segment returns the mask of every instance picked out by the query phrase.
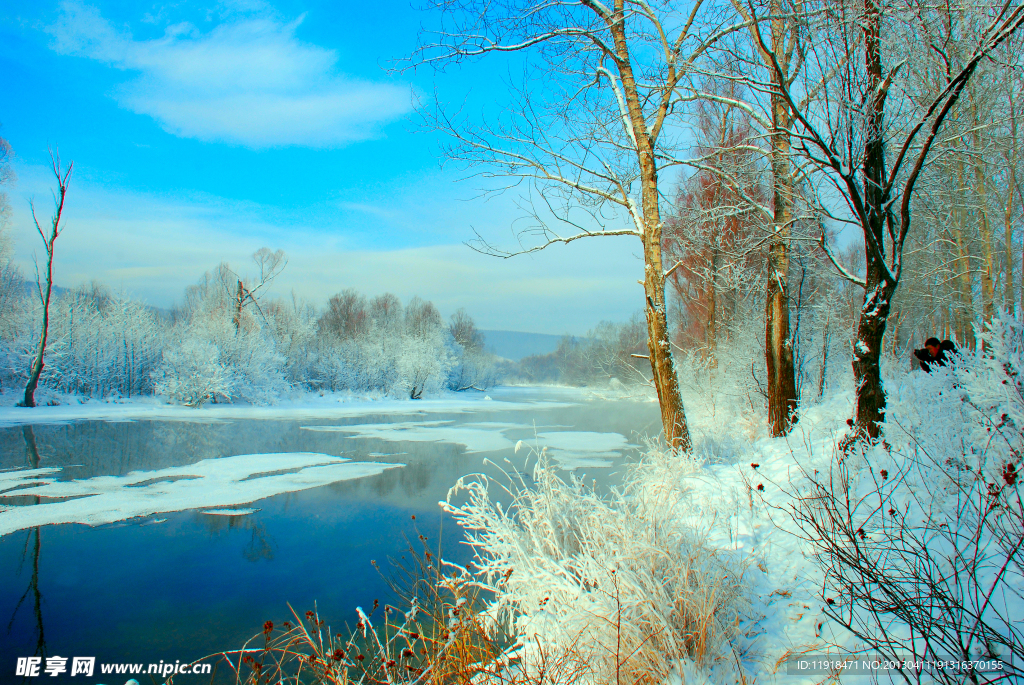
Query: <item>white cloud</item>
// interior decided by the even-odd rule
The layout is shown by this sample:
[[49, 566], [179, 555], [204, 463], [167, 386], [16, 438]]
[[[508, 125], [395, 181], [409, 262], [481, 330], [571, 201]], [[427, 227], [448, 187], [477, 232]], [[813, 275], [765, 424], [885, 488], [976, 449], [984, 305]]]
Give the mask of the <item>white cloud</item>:
[[167, 27], [162, 38], [136, 41], [129, 32], [117, 29], [93, 7], [74, 0], [64, 0], [59, 21], [50, 30], [53, 49], [60, 53], [90, 58], [140, 75], [116, 89], [114, 95], [123, 108], [154, 117], [167, 132], [184, 137], [233, 143], [255, 148], [294, 145], [329, 147], [376, 136], [381, 125], [406, 113], [410, 107], [409, 91], [401, 86], [358, 79], [341, 74], [337, 69], [338, 56], [334, 51], [300, 41], [295, 34], [305, 15], [289, 23], [263, 17], [228, 20], [205, 34], [187, 22]]

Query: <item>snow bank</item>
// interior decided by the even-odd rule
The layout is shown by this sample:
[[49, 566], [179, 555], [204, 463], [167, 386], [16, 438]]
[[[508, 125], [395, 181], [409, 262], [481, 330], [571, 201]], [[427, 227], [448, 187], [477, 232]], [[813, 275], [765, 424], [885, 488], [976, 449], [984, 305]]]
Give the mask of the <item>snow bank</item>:
[[295, 420], [321, 420], [385, 414], [475, 413], [520, 410], [532, 407], [541, 411], [571, 406], [583, 397], [578, 393], [566, 395], [566, 401], [542, 401], [518, 398], [516, 393], [508, 393], [511, 399], [488, 401], [478, 394], [461, 394], [454, 396], [416, 401], [389, 399], [374, 400], [345, 395], [309, 396], [268, 406], [237, 405], [233, 404], [207, 405], [197, 408], [168, 404], [153, 398], [140, 398], [122, 402], [91, 401], [86, 403], [28, 408], [10, 406], [0, 407], [0, 427], [25, 424], [49, 424], [88, 420], [117, 421], [146, 420], [175, 420], [201, 422], [240, 419]]
[[[402, 465], [352, 461], [315, 452], [243, 455], [203, 460], [194, 464], [151, 471], [136, 471], [123, 476], [100, 476], [82, 480], [58, 481], [55, 476], [60, 470], [51, 468], [11, 471], [0, 474], [0, 499], [13, 496], [44, 498], [38, 504], [0, 507], [0, 536], [22, 529], [53, 524], [78, 523], [93, 526], [152, 514], [215, 507], [235, 507], [279, 494], [304, 490], [336, 482], [374, 475]], [[226, 513], [222, 510], [208, 513]]]

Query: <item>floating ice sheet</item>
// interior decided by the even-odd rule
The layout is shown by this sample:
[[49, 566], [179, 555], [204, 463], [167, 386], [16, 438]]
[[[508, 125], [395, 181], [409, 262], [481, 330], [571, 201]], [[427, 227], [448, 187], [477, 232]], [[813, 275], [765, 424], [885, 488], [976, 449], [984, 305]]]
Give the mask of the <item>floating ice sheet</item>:
[[[457, 425], [450, 421], [409, 421], [403, 422], [331, 426], [302, 426], [304, 430], [347, 433], [362, 438], [373, 438], [392, 441], [427, 442], [444, 442], [464, 445], [469, 453], [498, 451], [512, 448], [515, 443], [503, 434], [512, 429], [530, 429], [528, 425], [488, 422]], [[585, 467], [608, 467], [628, 446], [627, 439], [619, 433], [610, 433], [567, 431], [553, 431], [538, 434], [535, 439], [523, 441], [538, 449], [548, 447], [548, 454], [557, 465], [568, 470]]]
[[626, 438], [618, 433], [579, 432], [575, 431], [539, 433], [535, 443], [542, 448], [547, 447], [547, 453], [557, 465], [566, 470], [587, 467], [610, 467], [613, 459], [622, 455], [622, 450], [629, 448]]
[[403, 422], [333, 426], [302, 426], [304, 430], [348, 433], [363, 438], [376, 438], [390, 441], [437, 442], [463, 444], [469, 453], [497, 451], [513, 447], [513, 442], [503, 435], [502, 431], [514, 428], [527, 428], [523, 425], [495, 423], [484, 423], [455, 425], [452, 421], [410, 421]]
[[[313, 453], [279, 453], [235, 456], [203, 460], [191, 465], [141, 472], [132, 472], [123, 476], [100, 476], [81, 480], [57, 481], [54, 475], [59, 469], [30, 469], [0, 473], [0, 536], [30, 527], [64, 523], [79, 523], [94, 526], [152, 514], [215, 507], [235, 507], [279, 494], [304, 490], [340, 481], [375, 475], [402, 464], [356, 462], [338, 457]], [[3, 507], [3, 497], [37, 496], [64, 500], [39, 504]]]
[[223, 509], [215, 509], [205, 510], [200, 513], [208, 515], [231, 516], [245, 516], [259, 511], [259, 508], [227, 508]]

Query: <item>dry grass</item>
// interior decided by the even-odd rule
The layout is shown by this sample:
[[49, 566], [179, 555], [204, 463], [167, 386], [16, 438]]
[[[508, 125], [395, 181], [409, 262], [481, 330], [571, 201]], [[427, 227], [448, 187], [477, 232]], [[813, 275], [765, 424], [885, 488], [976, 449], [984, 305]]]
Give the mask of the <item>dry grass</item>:
[[592, 652], [589, 683], [662, 683], [681, 662], [703, 668], [724, 657], [732, 661], [725, 646], [735, 633], [740, 615], [742, 568], [706, 544], [701, 526], [709, 525], [688, 490], [687, 477], [699, 470], [700, 463], [686, 456], [652, 449], [642, 463], [631, 468], [622, 489], [603, 497], [578, 480], [561, 478], [540, 453], [528, 484], [515, 468], [507, 470], [504, 483], [481, 474], [461, 479], [450, 495], [447, 509], [467, 532], [468, 542], [476, 548], [475, 569], [479, 584], [491, 594], [494, 617], [524, 641], [523, 657], [527, 674], [537, 672], [534, 642], [554, 651], [583, 644]]
[[413, 567], [395, 566], [392, 581], [401, 596], [403, 607], [375, 605], [369, 613], [357, 608], [358, 622], [335, 634], [315, 609], [301, 617], [292, 609], [293, 620], [276, 625], [267, 620], [262, 631], [236, 651], [217, 653], [200, 661], [214, 662], [211, 684], [226, 668], [237, 685], [470, 685], [575, 685], [587, 680], [592, 654], [585, 654], [577, 642], [558, 651], [542, 646], [534, 652], [541, 658], [537, 672], [528, 675], [521, 657], [522, 648], [494, 622], [478, 586], [464, 569], [445, 562], [427, 549], [422, 535], [423, 550], [412, 553]]
[[[412, 685], [656, 685], [684, 668], [701, 670], [715, 662], [735, 660], [728, 647], [740, 619], [742, 570], [703, 543], [698, 512], [685, 485], [685, 476], [699, 468], [699, 463], [667, 452], [654, 452], [632, 469], [623, 488], [604, 498], [575, 480], [562, 480], [540, 454], [529, 486], [520, 474], [499, 485], [484, 476], [463, 478], [452, 494], [466, 493], [465, 501], [446, 505], [476, 549], [473, 571], [445, 562], [428, 548], [422, 535], [410, 567], [395, 567], [391, 582], [402, 605], [360, 610], [358, 624], [335, 633], [314, 610], [278, 627], [270, 623], [240, 650], [211, 656], [221, 669], [228, 668], [237, 684]], [[740, 683], [747, 678], [736, 658]]]

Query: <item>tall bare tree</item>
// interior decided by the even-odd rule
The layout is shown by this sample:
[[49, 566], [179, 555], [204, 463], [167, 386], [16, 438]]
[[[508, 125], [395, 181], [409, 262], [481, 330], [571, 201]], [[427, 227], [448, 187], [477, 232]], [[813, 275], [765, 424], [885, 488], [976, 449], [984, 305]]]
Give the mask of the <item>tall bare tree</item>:
[[667, 271], [662, 259], [662, 194], [658, 174], [670, 163], [664, 152], [678, 141], [673, 121], [681, 104], [678, 87], [696, 61], [711, 45], [740, 27], [718, 23], [712, 13], [713, 3], [634, 0], [551, 0], [432, 0], [427, 6], [441, 14], [440, 29], [427, 33], [410, 64], [442, 66], [495, 53], [521, 53], [526, 75], [512, 97], [518, 97], [495, 119], [476, 126], [441, 109], [431, 119], [454, 137], [448, 152], [451, 159], [482, 165], [484, 177], [510, 179], [507, 186], [525, 184], [535, 200], [528, 206], [536, 225], [519, 234], [521, 248], [507, 251], [481, 239], [474, 246], [485, 253], [507, 257], [593, 236], [632, 236], [641, 240], [644, 263], [643, 281], [650, 367], [660, 403], [665, 439], [674, 447], [689, 449], [690, 438], [672, 355], [666, 316], [665, 285]]
[[53, 271], [54, 245], [61, 232], [61, 222], [69, 182], [73, 167], [73, 162], [69, 163], [66, 169], [62, 169], [58, 152], [50, 150], [52, 171], [57, 181], [57, 190], [54, 194], [54, 213], [48, 228], [45, 232], [36, 215], [34, 204], [31, 206], [34, 223], [43, 242], [46, 254], [45, 272], [40, 274], [37, 266], [37, 291], [42, 309], [42, 320], [40, 333], [35, 355], [31, 365], [23, 399], [19, 406], [36, 407], [34, 396], [44, 365], [44, 357], [46, 349], [49, 324], [49, 314], [53, 283]]
[[732, 0], [735, 9], [744, 18], [757, 46], [767, 42], [771, 47], [771, 52], [759, 49], [755, 51], [768, 73], [770, 83], [768, 121], [769, 160], [772, 180], [772, 219], [768, 244], [765, 313], [765, 350], [769, 425], [774, 436], [784, 435], [789, 431], [797, 406], [793, 343], [789, 322], [790, 298], [788, 279], [792, 226], [796, 218], [794, 210], [794, 188], [796, 183], [790, 161], [792, 114], [790, 105], [782, 94], [784, 89], [790, 89], [801, 71], [804, 48], [804, 3], [799, 1], [768, 0], [764, 24], [757, 17], [755, 4], [748, 6], [739, 0]]
[[[904, 245], [911, 226], [911, 202], [919, 179], [948, 114], [957, 103], [982, 61], [1024, 24], [1024, 7], [1010, 3], [963, 8], [953, 12], [912, 2], [885, 4], [872, 0], [853, 3], [823, 3], [817, 7], [817, 34], [804, 64], [813, 64], [823, 85], [819, 94], [805, 102], [788, 84], [770, 83], [764, 85], [783, 97], [793, 115], [794, 152], [802, 158], [808, 173], [817, 173], [838, 192], [848, 211], [835, 219], [859, 226], [864, 237], [866, 270], [864, 278], [858, 278], [836, 258], [825, 239], [821, 244], [842, 275], [865, 289], [852, 353], [857, 401], [855, 420], [858, 434], [877, 438], [886, 402], [880, 374], [879, 360], [890, 306], [902, 274]], [[901, 75], [912, 68], [907, 65], [909, 52], [923, 60], [936, 60], [941, 67], [934, 72], [944, 85], [937, 94], [913, 92]], [[756, 35], [757, 47], [780, 69], [784, 56], [761, 35]], [[825, 202], [822, 211], [833, 211]]]

